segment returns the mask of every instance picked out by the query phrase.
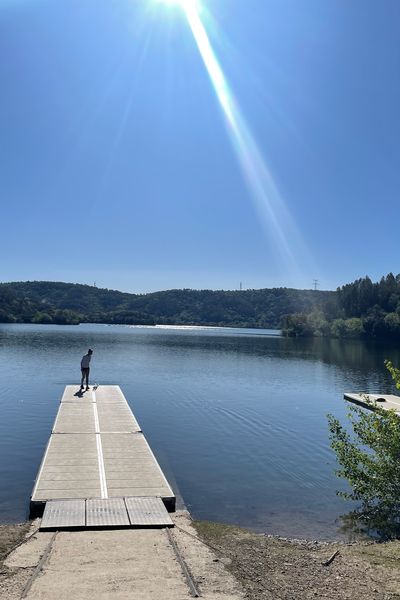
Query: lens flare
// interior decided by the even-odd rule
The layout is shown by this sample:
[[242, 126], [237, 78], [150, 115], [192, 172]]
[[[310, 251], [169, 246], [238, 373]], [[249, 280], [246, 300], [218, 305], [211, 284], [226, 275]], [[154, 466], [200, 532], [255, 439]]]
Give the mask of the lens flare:
[[156, 0], [159, 4], [163, 4], [169, 6], [179, 6], [185, 9], [187, 5], [193, 4], [191, 5], [197, 4], [197, 0]]
[[[184, 12], [226, 120], [228, 131], [240, 166], [248, 185], [258, 213], [270, 239], [286, 265], [293, 275], [300, 276], [301, 272], [298, 265], [298, 257], [308, 262], [310, 267], [313, 262], [286, 206], [280, 194], [253, 135], [249, 128], [226, 78], [211, 43], [199, 10], [199, 4], [197, 0], [158, 0], [166, 3], [180, 6]], [[296, 248], [296, 259], [293, 253], [292, 248]]]

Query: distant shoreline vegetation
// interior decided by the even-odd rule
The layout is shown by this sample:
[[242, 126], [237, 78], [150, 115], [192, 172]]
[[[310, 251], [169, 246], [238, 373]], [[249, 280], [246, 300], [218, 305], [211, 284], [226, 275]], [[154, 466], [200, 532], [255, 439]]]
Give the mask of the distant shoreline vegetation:
[[0, 283], [0, 323], [27, 323], [75, 325], [81, 323], [96, 323], [142, 325], [187, 325], [279, 329], [284, 315], [300, 312], [309, 314], [320, 305], [332, 300], [336, 292], [325, 291], [299, 290], [287, 288], [235, 291], [194, 290], [187, 289], [162, 291], [146, 294], [132, 294], [85, 285], [57, 282], [33, 281], [31, 282]]
[[182, 325], [281, 329], [284, 336], [293, 337], [375, 338], [400, 340], [400, 275], [389, 274], [374, 284], [369, 277], [361, 278], [334, 291], [302, 290], [283, 288], [236, 291], [192, 290], [188, 289], [163, 291], [146, 294], [133, 294], [78, 284], [39, 281], [6, 283], [0, 284], [0, 323], [26, 323], [75, 325], [81, 323], [96, 323], [142, 325]]
[[282, 319], [281, 326], [283, 335], [291, 337], [328, 337], [354, 339], [383, 339], [400, 340], [400, 275], [395, 276], [390, 273], [374, 284], [369, 277], [362, 278], [337, 289], [336, 294], [327, 301], [315, 306], [310, 312], [298, 312], [286, 315]]

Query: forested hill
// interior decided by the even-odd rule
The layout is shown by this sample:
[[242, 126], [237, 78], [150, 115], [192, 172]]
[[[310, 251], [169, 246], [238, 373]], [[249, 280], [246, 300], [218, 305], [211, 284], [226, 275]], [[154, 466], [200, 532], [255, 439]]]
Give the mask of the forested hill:
[[317, 306], [334, 297], [335, 292], [281, 288], [238, 291], [184, 290], [171, 290], [138, 295], [84, 285], [56, 282], [33, 281], [0, 284], [0, 322], [47, 323], [74, 324], [85, 322], [129, 324], [180, 324], [279, 328], [283, 315], [294, 313], [309, 313]]
[[375, 283], [368, 277], [362, 278], [338, 288], [333, 300], [319, 306], [315, 306], [310, 313], [299, 313], [284, 317], [282, 324], [283, 330], [286, 335], [301, 336], [329, 336], [341, 338], [378, 338], [400, 340], [400, 275], [395, 276], [391, 272]]

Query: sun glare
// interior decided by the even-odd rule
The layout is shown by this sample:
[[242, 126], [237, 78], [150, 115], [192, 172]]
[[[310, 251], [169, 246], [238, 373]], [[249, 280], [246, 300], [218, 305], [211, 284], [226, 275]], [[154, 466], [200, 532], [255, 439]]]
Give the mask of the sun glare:
[[[298, 266], [298, 260], [306, 260], [310, 265], [314, 262], [309, 254], [299, 232], [283, 199], [278, 190], [272, 175], [255, 138], [248, 125], [235, 96], [228, 82], [211, 42], [201, 14], [200, 7], [200, 0], [157, 0], [165, 5], [181, 7], [185, 15], [225, 118], [229, 135], [239, 163], [261, 221], [266, 229], [268, 237], [274, 242], [275, 251], [280, 255], [288, 270], [293, 274], [300, 275], [302, 270]], [[296, 248], [296, 257], [293, 252], [292, 248]]]
[[181, 7], [185, 9], [188, 5], [192, 4], [192, 5], [196, 3], [196, 0], [156, 0], [159, 4], [163, 4], [169, 6], [177, 6]]

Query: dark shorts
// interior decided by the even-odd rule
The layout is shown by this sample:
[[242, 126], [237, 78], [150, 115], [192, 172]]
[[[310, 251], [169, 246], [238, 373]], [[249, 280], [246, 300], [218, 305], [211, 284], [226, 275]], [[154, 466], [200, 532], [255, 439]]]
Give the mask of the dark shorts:
[[90, 369], [91, 368], [81, 368], [82, 375], [89, 375]]

